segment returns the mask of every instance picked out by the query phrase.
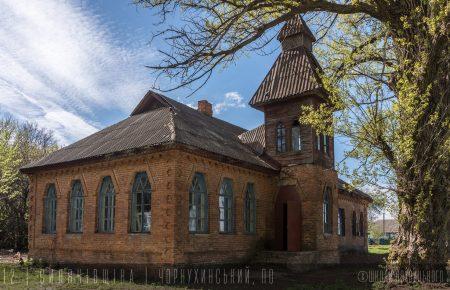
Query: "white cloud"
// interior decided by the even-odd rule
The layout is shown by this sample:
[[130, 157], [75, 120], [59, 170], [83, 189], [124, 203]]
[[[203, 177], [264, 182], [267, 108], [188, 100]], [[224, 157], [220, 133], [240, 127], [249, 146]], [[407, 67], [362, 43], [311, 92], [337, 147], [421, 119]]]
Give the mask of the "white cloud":
[[112, 28], [104, 25], [99, 17], [76, 6], [77, 2], [57, 0], [0, 0], [0, 111], [9, 113], [21, 120], [36, 121], [40, 126], [53, 129], [60, 142], [67, 144], [94, 132], [101, 127], [102, 114], [119, 111], [128, 113], [143, 95], [149, 86], [148, 70], [143, 66], [156, 56], [145, 43], [148, 39], [130, 40], [126, 43], [119, 43], [111, 32]]
[[213, 106], [213, 109], [215, 114], [219, 114], [224, 111], [225, 111], [229, 108], [245, 108], [246, 106], [242, 97], [238, 92], [229, 92], [225, 94], [224, 99], [223, 101], [218, 103]]

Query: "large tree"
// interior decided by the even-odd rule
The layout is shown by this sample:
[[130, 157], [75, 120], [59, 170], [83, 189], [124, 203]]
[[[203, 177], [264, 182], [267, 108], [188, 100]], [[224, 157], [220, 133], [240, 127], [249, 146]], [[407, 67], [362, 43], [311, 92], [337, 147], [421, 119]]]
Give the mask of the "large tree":
[[18, 250], [22, 250], [27, 248], [27, 235], [28, 205], [27, 201], [29, 192], [29, 181], [27, 177], [19, 172], [19, 168], [31, 162], [39, 159], [50, 153], [58, 148], [57, 144], [52, 132], [45, 129], [40, 128], [34, 123], [27, 122], [23, 123], [19, 122], [11, 117], [5, 117], [0, 120], [0, 248], [12, 248]]
[[[303, 13], [312, 22], [320, 20], [316, 30], [319, 41], [315, 48], [323, 67], [323, 83], [329, 94], [330, 102], [314, 109], [305, 108], [300, 120], [324, 132], [333, 133], [326, 124], [335, 123], [335, 134], [344, 135], [354, 148], [346, 156], [361, 160], [361, 165], [356, 172], [357, 179], [395, 192], [398, 200], [400, 230], [389, 256], [390, 270], [397, 266], [401, 269], [442, 269], [447, 261], [446, 241], [447, 237], [446, 227], [449, 211], [448, 203], [450, 166], [449, 159], [450, 142], [449, 137], [449, 19], [450, 3], [445, 0], [336, 0], [135, 0], [136, 3], [153, 9], [162, 16], [161, 31], [156, 37], [165, 40], [168, 46], [160, 51], [163, 56], [162, 63], [151, 67], [161, 74], [180, 81], [172, 89], [197, 83], [197, 88], [206, 82], [215, 69], [232, 63], [239, 57], [255, 51], [265, 51], [281, 23]], [[169, 15], [175, 15], [181, 21], [173, 21]]]

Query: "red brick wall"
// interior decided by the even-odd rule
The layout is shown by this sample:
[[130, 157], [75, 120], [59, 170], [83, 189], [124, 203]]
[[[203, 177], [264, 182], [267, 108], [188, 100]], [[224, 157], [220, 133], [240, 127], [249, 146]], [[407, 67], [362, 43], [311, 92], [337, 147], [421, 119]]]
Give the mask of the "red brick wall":
[[[318, 250], [325, 253], [328, 260], [323, 262], [335, 261], [338, 247], [346, 243], [353, 244], [353, 239], [341, 241], [337, 234], [337, 216], [338, 200], [336, 171], [312, 164], [287, 167], [283, 169], [280, 176], [261, 172], [225, 163], [177, 150], [148, 154], [83, 165], [43, 171], [31, 175], [29, 242], [30, 256], [56, 262], [96, 264], [102, 263], [123, 264], [229, 263], [236, 263], [247, 259], [258, 249], [274, 244], [274, 206], [279, 185], [295, 185], [300, 196], [301, 206], [301, 250], [306, 251]], [[129, 213], [131, 190], [135, 174], [141, 171], [147, 171], [152, 188], [152, 218], [151, 233], [139, 234], [129, 233]], [[188, 207], [189, 201], [188, 190], [195, 172], [205, 173], [208, 193], [209, 212], [209, 232], [205, 234], [191, 234], [188, 230]], [[97, 194], [102, 178], [108, 175], [112, 177], [116, 192], [115, 233], [96, 233]], [[218, 228], [218, 194], [221, 181], [225, 177], [232, 179], [235, 202], [235, 232], [231, 234], [220, 234]], [[81, 179], [85, 196], [85, 203], [82, 234], [67, 234], [69, 190], [74, 179]], [[45, 190], [49, 183], [55, 183], [57, 194], [57, 233], [53, 235], [43, 234], [43, 201]], [[256, 234], [250, 235], [244, 233], [243, 216], [245, 186], [247, 182], [254, 182], [257, 202], [257, 217]], [[322, 216], [324, 186], [332, 187], [333, 234], [324, 234]], [[352, 228], [349, 224], [347, 232]]]
[[[351, 198], [346, 195], [339, 194], [339, 208], [343, 208], [345, 211], [345, 236], [339, 236], [339, 248], [343, 251], [354, 250], [358, 251], [367, 252], [368, 248], [367, 235], [368, 228], [367, 219], [367, 208], [368, 204], [366, 200]], [[364, 235], [362, 236], [360, 235], [354, 236], [352, 232], [352, 218], [353, 212], [355, 210], [358, 222], [360, 221], [360, 213], [363, 213], [364, 219], [363, 221], [364, 225]], [[357, 232], [359, 232], [359, 223], [358, 226]]]
[[[31, 257], [53, 261], [73, 263], [172, 263], [174, 259], [175, 210], [174, 206], [175, 160], [174, 156], [175, 152], [163, 152], [165, 153], [130, 158], [126, 158], [84, 166], [70, 167], [58, 170], [44, 171], [31, 176], [32, 182], [30, 201], [29, 247]], [[151, 233], [141, 234], [129, 234], [129, 205], [131, 188], [135, 174], [140, 171], [147, 171], [152, 187], [152, 212], [153, 218]], [[112, 177], [116, 192], [115, 233], [96, 233], [97, 194], [102, 178], [108, 175]], [[68, 200], [71, 183], [75, 178], [82, 181], [85, 198], [82, 234], [67, 234], [67, 226]], [[46, 186], [50, 183], [55, 183], [57, 191], [57, 231], [55, 235], [43, 234], [43, 200]]]
[[[264, 240], [273, 238], [272, 226], [273, 222], [273, 204], [276, 191], [276, 177], [235, 166], [229, 165], [187, 153], [179, 152], [176, 173], [176, 187], [177, 191], [176, 200], [176, 205], [179, 221], [175, 237], [176, 253], [177, 260], [183, 263], [215, 263], [238, 262], [246, 259], [256, 251], [257, 246], [263, 247]], [[193, 175], [196, 171], [205, 174], [208, 194], [209, 213], [209, 232], [205, 234], [194, 234], [188, 232], [188, 210], [189, 198], [187, 190], [191, 184]], [[218, 200], [218, 195], [221, 182], [225, 177], [233, 179], [233, 189], [235, 205], [235, 232], [231, 234], [219, 233]], [[253, 182], [255, 187], [257, 212], [256, 235], [246, 234], [244, 230], [244, 196], [247, 182]]]
[[[294, 122], [298, 120], [302, 105], [311, 105], [316, 106], [319, 102], [316, 96], [305, 96], [301, 98], [269, 105], [264, 107], [265, 123], [266, 132], [265, 133], [267, 153], [284, 166], [295, 164], [301, 164], [312, 163], [321, 165], [327, 168], [332, 168], [334, 164], [334, 141], [332, 137], [329, 137], [329, 154], [327, 155], [323, 150], [318, 151], [315, 131], [309, 126], [301, 124], [300, 128], [302, 143], [302, 150], [299, 152], [294, 152], [291, 150], [292, 146], [291, 141], [291, 132]], [[287, 152], [281, 153], [277, 152], [276, 147], [276, 127], [280, 121], [286, 127], [286, 142]]]

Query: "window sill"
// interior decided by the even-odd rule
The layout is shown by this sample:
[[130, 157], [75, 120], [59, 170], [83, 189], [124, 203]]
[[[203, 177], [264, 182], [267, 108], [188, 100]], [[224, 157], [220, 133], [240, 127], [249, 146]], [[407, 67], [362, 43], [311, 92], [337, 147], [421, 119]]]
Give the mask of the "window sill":
[[276, 152], [276, 155], [279, 156], [283, 157], [284, 156], [290, 156], [297, 155], [303, 152], [303, 150], [297, 150], [299, 151], [294, 151], [280, 152]]
[[67, 232], [66, 235], [81, 235], [84, 233], [82, 232]]
[[210, 233], [193, 232], [189, 232], [189, 235], [193, 236], [204, 237], [209, 237], [210, 235]]
[[224, 235], [236, 235], [236, 232], [219, 232], [219, 234]]
[[128, 232], [129, 235], [149, 235], [152, 233], [150, 232]]

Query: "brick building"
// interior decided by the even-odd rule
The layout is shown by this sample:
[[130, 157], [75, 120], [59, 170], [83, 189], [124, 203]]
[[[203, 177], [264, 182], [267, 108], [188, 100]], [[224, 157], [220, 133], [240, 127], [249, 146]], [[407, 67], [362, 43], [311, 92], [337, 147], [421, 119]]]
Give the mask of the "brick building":
[[23, 168], [30, 178], [29, 215], [29, 256], [55, 262], [91, 264], [172, 264], [236, 263], [249, 259], [262, 250], [307, 253], [319, 261], [338, 263], [340, 250], [367, 251], [367, 207], [371, 200], [369, 196], [359, 190], [351, 190], [338, 177], [334, 167], [334, 142], [331, 136], [316, 135], [312, 128], [298, 123], [300, 106], [307, 104], [315, 106], [327, 101], [327, 96], [316, 73], [319, 66], [312, 53], [313, 35], [300, 16], [288, 21], [280, 32], [278, 38], [282, 45], [282, 51], [251, 100], [250, 106], [265, 113], [264, 124], [249, 131], [213, 117], [211, 103], [200, 101], [196, 110], [154, 92], [149, 91], [127, 119], [102, 130]]

